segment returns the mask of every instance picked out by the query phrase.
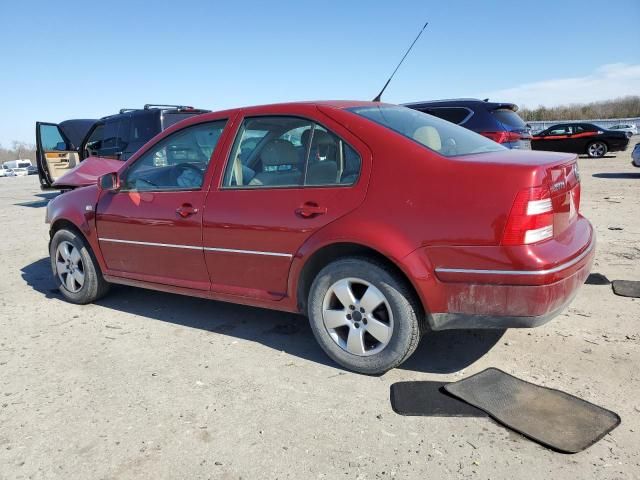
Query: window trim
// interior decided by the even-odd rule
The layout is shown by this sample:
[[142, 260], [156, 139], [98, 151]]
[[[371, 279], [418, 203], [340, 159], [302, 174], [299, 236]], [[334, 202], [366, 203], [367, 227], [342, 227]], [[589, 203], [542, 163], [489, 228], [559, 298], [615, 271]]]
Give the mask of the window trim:
[[[199, 122], [185, 126], [168, 134], [161, 139], [149, 146], [145, 151], [140, 153], [136, 159], [125, 167], [119, 175], [120, 181], [122, 186], [118, 192], [138, 192], [142, 193], [151, 192], [155, 193], [178, 192], [194, 192], [204, 190], [206, 182], [205, 183], [207, 172], [212, 168], [213, 161], [216, 151], [225, 132], [230, 123], [228, 117], [218, 119]], [[221, 133], [208, 161], [207, 167], [203, 173], [203, 180], [201, 186], [197, 188], [188, 187], [164, 188], [160, 187], [152, 189], [138, 190], [124, 188], [126, 176], [134, 165], [135, 165], [156, 146], [161, 143], [179, 133], [190, 128], [218, 122], [224, 122], [224, 126]]]
[[[223, 167], [218, 185], [218, 191], [242, 191], [265, 190], [278, 189], [276, 190], [288, 189], [292, 190], [297, 189], [324, 188], [352, 188], [356, 186], [362, 177], [363, 161], [363, 157], [362, 153], [340, 135], [337, 134], [318, 120], [295, 114], [258, 114], [249, 116], [243, 115], [240, 120]], [[261, 185], [225, 186], [224, 182], [228, 165], [233, 154], [235, 143], [246, 119], [262, 118], [260, 117], [278, 117], [295, 118], [307, 121], [314, 125], [318, 125], [341, 140], [345, 144], [351, 148], [360, 158], [360, 167], [358, 171], [358, 175], [353, 183], [347, 184], [334, 183], [330, 184], [306, 185], [305, 184], [295, 185], [267, 186]], [[311, 145], [310, 141], [306, 154], [305, 166], [303, 173], [303, 182], [306, 181], [306, 174]]]

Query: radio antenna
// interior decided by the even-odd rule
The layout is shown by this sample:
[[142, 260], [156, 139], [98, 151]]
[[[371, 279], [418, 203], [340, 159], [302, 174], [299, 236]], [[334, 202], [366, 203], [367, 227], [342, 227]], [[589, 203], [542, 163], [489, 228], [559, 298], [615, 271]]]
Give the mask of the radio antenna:
[[426, 22], [404, 55], [389, 78], [380, 92], [372, 101], [375, 102], [380, 102], [382, 94], [383, 94], [390, 82], [393, 78], [397, 71], [404, 61], [412, 49], [415, 44], [418, 40], [427, 26], [429, 22]]

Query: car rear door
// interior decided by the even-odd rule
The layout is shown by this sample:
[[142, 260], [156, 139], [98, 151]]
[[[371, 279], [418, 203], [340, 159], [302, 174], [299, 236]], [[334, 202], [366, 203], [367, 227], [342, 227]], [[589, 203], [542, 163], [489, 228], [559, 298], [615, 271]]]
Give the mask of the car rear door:
[[45, 188], [49, 188], [53, 182], [78, 164], [80, 159], [77, 151], [69, 139], [60, 128], [57, 124], [45, 122], [36, 122], [36, 154], [37, 164], [41, 185]]
[[315, 111], [315, 115], [310, 115], [310, 107], [291, 107], [286, 111], [266, 109], [270, 114], [260, 116], [247, 114], [241, 118], [235, 139], [226, 148], [226, 167], [217, 174], [207, 199], [203, 221], [203, 237], [205, 256], [212, 283], [212, 290], [219, 293], [273, 300], [277, 300], [287, 295], [287, 280], [293, 256], [309, 237], [326, 225], [355, 209], [364, 199], [371, 163], [369, 150], [360, 140], [336, 122]]
[[142, 281], [208, 291], [210, 284], [209, 277], [204, 260], [202, 237], [202, 218], [207, 186], [210, 181], [212, 159], [215, 155], [217, 145], [224, 131], [226, 120], [216, 120], [188, 126], [163, 138], [126, 166], [121, 175], [121, 188], [117, 191], [106, 191], [101, 194], [96, 210], [96, 223], [101, 251], [110, 275]]

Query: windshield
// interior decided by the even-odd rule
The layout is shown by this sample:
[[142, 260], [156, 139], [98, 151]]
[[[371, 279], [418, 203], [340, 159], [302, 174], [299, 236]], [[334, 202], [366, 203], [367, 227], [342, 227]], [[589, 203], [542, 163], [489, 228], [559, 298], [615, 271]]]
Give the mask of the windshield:
[[406, 107], [386, 105], [375, 106], [355, 107], [348, 110], [370, 120], [402, 135], [444, 156], [450, 157], [499, 151], [506, 149], [497, 143], [471, 131], [438, 118]]

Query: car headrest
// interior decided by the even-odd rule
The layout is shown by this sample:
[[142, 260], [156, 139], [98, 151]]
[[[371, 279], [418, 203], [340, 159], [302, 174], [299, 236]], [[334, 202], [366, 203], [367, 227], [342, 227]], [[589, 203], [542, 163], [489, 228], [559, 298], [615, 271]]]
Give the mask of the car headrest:
[[321, 130], [315, 130], [314, 133], [312, 142], [314, 146], [324, 144], [331, 144], [335, 145], [335, 140], [332, 135], [328, 133]]
[[325, 160], [336, 160], [337, 156], [337, 146], [335, 138], [329, 133], [319, 130], [315, 130], [313, 136], [311, 148], [311, 155], [310, 162]]
[[422, 126], [415, 130], [413, 135], [413, 139], [421, 143], [431, 149], [439, 152], [442, 148], [441, 138], [436, 128], [432, 126]]
[[292, 143], [286, 140], [280, 139], [274, 139], [265, 146], [261, 153], [261, 158], [264, 166], [296, 165], [298, 158], [296, 150]]

